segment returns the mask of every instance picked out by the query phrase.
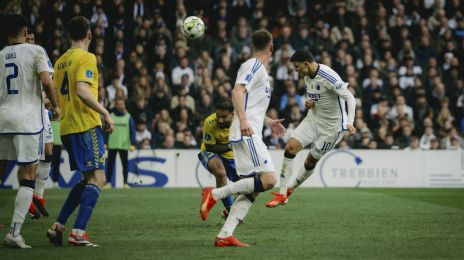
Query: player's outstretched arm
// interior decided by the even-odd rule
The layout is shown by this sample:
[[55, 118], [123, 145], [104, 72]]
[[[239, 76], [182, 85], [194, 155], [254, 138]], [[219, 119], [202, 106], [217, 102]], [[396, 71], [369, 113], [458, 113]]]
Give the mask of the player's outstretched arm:
[[273, 132], [279, 136], [281, 136], [280, 137], [285, 135], [286, 131], [285, 127], [281, 123], [285, 120], [283, 119], [272, 119], [266, 116], [264, 121], [267, 126], [271, 128], [272, 132]]
[[247, 90], [246, 89], [245, 85], [241, 84], [237, 84], [232, 90], [232, 100], [234, 108], [234, 110], [240, 121], [240, 125], [241, 135], [244, 136], [250, 136], [253, 134], [253, 130], [250, 125], [247, 118], [245, 110], [245, 94]]
[[42, 85], [47, 97], [49, 100], [51, 105], [50, 109], [52, 112], [52, 120], [56, 120], [59, 119], [61, 111], [58, 105], [57, 97], [54, 85], [54, 83], [50, 76], [50, 72], [44, 71], [39, 73], [39, 78], [42, 83]]
[[76, 85], [76, 93], [83, 102], [89, 107], [103, 116], [106, 123], [106, 128], [105, 130], [110, 133], [113, 131], [114, 127], [114, 123], [108, 111], [96, 100], [88, 89], [89, 88], [89, 84], [85, 82], [77, 82]]

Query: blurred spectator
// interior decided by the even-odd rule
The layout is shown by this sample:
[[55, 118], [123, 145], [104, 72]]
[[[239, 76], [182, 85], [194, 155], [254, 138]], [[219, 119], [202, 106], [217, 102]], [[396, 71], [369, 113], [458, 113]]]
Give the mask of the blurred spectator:
[[149, 145], [152, 138], [152, 135], [150, 131], [148, 131], [147, 126], [147, 122], [145, 118], [144, 117], [140, 117], [142, 118], [139, 118], [136, 124], [136, 139], [137, 147], [141, 149], [146, 149], [146, 145], [145, 142], [148, 141], [148, 145]]
[[295, 85], [293, 81], [292, 80], [288, 80], [286, 81], [285, 81], [284, 85], [286, 89], [286, 93], [280, 98], [280, 103], [279, 110], [282, 111], [288, 106], [290, 98], [294, 98], [297, 105], [300, 109], [302, 111], [304, 111], [305, 107], [304, 106], [304, 102], [303, 97], [297, 94]]
[[431, 147], [431, 143], [432, 139], [436, 139], [436, 137], [434, 134], [433, 129], [431, 126], [427, 126], [429, 127], [426, 127], [424, 133], [420, 139], [420, 148], [423, 150], [429, 150]]
[[172, 84], [176, 85], [180, 85], [181, 84], [182, 76], [186, 75], [189, 84], [192, 84], [194, 81], [194, 73], [192, 69], [188, 65], [188, 58], [183, 56], [180, 60], [179, 65], [173, 68], [172, 73]]
[[415, 151], [420, 150], [419, 148], [423, 149], [423, 148], [419, 146], [419, 140], [416, 136], [412, 136], [411, 139], [409, 146], [403, 149], [406, 150]]
[[119, 75], [118, 77], [115, 73], [112, 78], [111, 81], [111, 85], [109, 85], [106, 87], [106, 91], [109, 103], [111, 104], [114, 102], [116, 95], [117, 90], [120, 89], [123, 91], [125, 97], [129, 96], [128, 95], [128, 90], [126, 86], [121, 84], [120, 85]]
[[[301, 107], [305, 86], [289, 60], [295, 50], [307, 48], [313, 52], [317, 62], [332, 66], [348, 84], [357, 101], [356, 124], [358, 134], [344, 140], [339, 147], [390, 149], [400, 147], [415, 147], [415, 136], [424, 137], [432, 129], [434, 136], [427, 139], [427, 149], [448, 149], [456, 147], [456, 142], [462, 146], [462, 135], [464, 131], [464, 86], [463, 53], [464, 25], [462, 1], [427, 0], [423, 1], [372, 1], [359, 0], [331, 1], [288, 0], [284, 1], [217, 0], [201, 7], [192, 1], [146, 1], [142, 0], [124, 1], [119, 0], [111, 1], [26, 1], [8, 0], [0, 5], [0, 14], [19, 13], [29, 19], [37, 42], [46, 49], [53, 63], [69, 46], [65, 24], [75, 15], [83, 15], [91, 19], [93, 39], [89, 51], [96, 54], [99, 73], [98, 101], [105, 107], [113, 107], [113, 99], [125, 98], [129, 112], [137, 122], [142, 117], [146, 122], [148, 130], [153, 132], [153, 140], [144, 139], [139, 145], [167, 148], [195, 146], [201, 120], [212, 111], [212, 103], [219, 97], [230, 97], [238, 67], [251, 56], [250, 34], [259, 28], [269, 29], [274, 36], [273, 58], [268, 67], [273, 93], [269, 109], [272, 115], [285, 118], [288, 129], [285, 140], [307, 113]], [[186, 39], [181, 30], [182, 21], [189, 15], [197, 15], [205, 21], [206, 34], [199, 40]], [[269, 133], [264, 137], [277, 147], [280, 140]], [[182, 116], [183, 121], [176, 125]]]

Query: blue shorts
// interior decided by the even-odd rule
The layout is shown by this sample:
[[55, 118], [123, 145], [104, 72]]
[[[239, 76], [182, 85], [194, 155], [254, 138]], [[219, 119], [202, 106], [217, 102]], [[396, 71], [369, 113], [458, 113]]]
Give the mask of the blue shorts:
[[227, 176], [229, 180], [234, 182], [239, 180], [240, 178], [237, 174], [236, 172], [235, 163], [234, 159], [228, 159], [214, 153], [206, 151], [203, 151], [198, 154], [198, 157], [200, 161], [205, 168], [205, 169], [209, 171], [208, 167], [208, 163], [211, 159], [216, 157], [221, 159], [225, 168]]
[[71, 170], [78, 170], [82, 172], [86, 172], [98, 169], [105, 170], [105, 152], [103, 131], [102, 131], [101, 127], [95, 127], [84, 132], [64, 135], [61, 136], [62, 142], [69, 155], [70, 165]]

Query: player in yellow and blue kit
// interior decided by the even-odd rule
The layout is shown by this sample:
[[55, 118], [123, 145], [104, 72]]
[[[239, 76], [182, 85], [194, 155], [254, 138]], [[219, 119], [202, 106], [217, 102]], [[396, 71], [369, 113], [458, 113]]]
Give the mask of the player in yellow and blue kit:
[[106, 122], [106, 131], [111, 132], [114, 127], [110, 114], [103, 106], [98, 103], [98, 75], [96, 58], [94, 54], [87, 51], [92, 38], [89, 19], [81, 16], [77, 16], [70, 20], [68, 27], [69, 37], [72, 43], [72, 47], [56, 61], [54, 82], [60, 97], [59, 102], [62, 109], [60, 130], [62, 142], [69, 155], [70, 165], [71, 170], [79, 170], [83, 175], [83, 180], [72, 188], [66, 200], [54, 225], [46, 232], [51, 243], [58, 246], [62, 245], [62, 236], [65, 229], [65, 223], [74, 210], [80, 205], [74, 226], [67, 242], [74, 246], [84, 246], [91, 247], [95, 246], [84, 231], [99, 197], [100, 192], [106, 181], [105, 176], [104, 140], [100, 114]]
[[[216, 186], [221, 187], [227, 185], [227, 180], [236, 181], [240, 179], [236, 172], [234, 159], [234, 155], [229, 142], [229, 128], [233, 118], [234, 112], [233, 104], [230, 100], [224, 99], [216, 103], [216, 112], [205, 119], [203, 129], [203, 141], [201, 145], [201, 151], [198, 155], [199, 159], [203, 165], [209, 172], [215, 176], [216, 180]], [[233, 202], [231, 196], [221, 199], [226, 209], [223, 213], [226, 218]]]

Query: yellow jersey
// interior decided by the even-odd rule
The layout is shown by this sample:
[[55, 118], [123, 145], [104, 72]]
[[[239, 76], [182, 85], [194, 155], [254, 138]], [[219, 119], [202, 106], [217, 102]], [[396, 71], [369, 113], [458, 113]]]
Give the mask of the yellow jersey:
[[76, 82], [85, 82], [89, 84], [89, 90], [96, 100], [98, 97], [98, 75], [97, 64], [95, 55], [80, 48], [69, 48], [56, 62], [54, 68], [55, 72], [54, 77], [55, 86], [58, 90], [59, 94], [59, 103], [61, 110], [60, 125], [61, 135], [83, 132], [95, 127], [102, 125], [99, 113], [90, 108], [80, 99], [76, 93]]
[[[206, 118], [204, 121], [203, 132], [203, 141], [201, 145], [201, 150], [203, 151], [207, 150], [205, 144], [211, 145], [218, 144], [229, 144], [229, 128], [222, 129], [217, 125], [216, 120], [216, 112]], [[223, 157], [229, 159], [233, 159], [234, 155], [232, 150], [219, 155]]]

